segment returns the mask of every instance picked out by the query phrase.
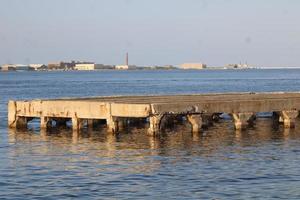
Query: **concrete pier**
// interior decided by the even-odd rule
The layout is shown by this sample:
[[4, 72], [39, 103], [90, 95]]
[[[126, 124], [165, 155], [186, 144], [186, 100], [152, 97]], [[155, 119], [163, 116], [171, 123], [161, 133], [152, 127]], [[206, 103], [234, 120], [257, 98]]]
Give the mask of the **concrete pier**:
[[93, 128], [96, 123], [101, 124], [105, 120], [107, 132], [112, 133], [116, 133], [139, 122], [148, 122], [148, 134], [154, 136], [158, 135], [163, 131], [165, 123], [175, 123], [184, 119], [190, 124], [192, 133], [196, 134], [200, 132], [202, 127], [209, 126], [218, 121], [220, 115], [225, 113], [231, 115], [235, 129], [240, 130], [245, 129], [250, 126], [254, 125], [256, 113], [265, 112], [275, 113], [273, 119], [283, 123], [284, 128], [294, 128], [296, 118], [300, 109], [300, 93], [236, 93], [214, 94], [185, 95], [163, 96], [124, 96], [81, 98], [52, 99], [25, 101], [9, 101], [8, 106], [8, 126], [11, 128], [26, 128], [29, 121], [35, 118], [40, 118], [40, 125], [41, 129], [47, 129], [53, 126], [53, 122], [58, 126], [66, 126], [67, 121], [71, 121], [73, 130], [78, 132], [84, 127]]

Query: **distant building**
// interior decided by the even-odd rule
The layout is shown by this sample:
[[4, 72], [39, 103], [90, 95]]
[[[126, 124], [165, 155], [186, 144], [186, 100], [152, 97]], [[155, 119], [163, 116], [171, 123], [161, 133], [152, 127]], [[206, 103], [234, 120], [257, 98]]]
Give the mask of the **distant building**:
[[137, 69], [137, 66], [133, 65], [129, 65], [129, 57], [128, 53], [126, 53], [125, 64], [126, 65], [117, 65], [116, 64], [115, 69], [120, 70], [124, 70]]
[[128, 70], [129, 69], [129, 65], [117, 65], [116, 64], [115, 69], [122, 70]]
[[62, 62], [53, 62], [48, 64], [48, 69], [51, 70], [70, 70], [74, 69], [75, 65], [75, 61], [70, 62], [66, 62], [60, 61]]
[[16, 69], [16, 65], [10, 64], [5, 64], [1, 66], [1, 70], [4, 71], [15, 71]]
[[185, 63], [181, 65], [181, 68], [184, 69], [203, 69], [207, 67], [207, 65], [202, 63]]
[[16, 69], [16, 70], [25, 71], [29, 71], [30, 69], [29, 65], [17, 64], [15, 65]]
[[172, 65], [165, 65], [163, 66], [151, 66], [150, 69], [155, 70], [168, 70], [179, 69], [177, 68]]
[[30, 65], [16, 64], [3, 64], [1, 70], [4, 71], [28, 71], [32, 69], [28, 66]]
[[226, 65], [226, 68], [231, 69], [229, 68], [234, 69], [247, 69], [254, 68], [250, 66], [246, 63], [240, 63], [238, 64], [230, 64]]
[[[60, 61], [62, 62], [53, 62], [48, 64], [48, 69], [51, 70], [74, 70], [76, 65], [79, 64], [94, 64], [93, 62], [77, 61], [66, 62]], [[81, 69], [81, 67], [77, 67], [79, 68], [77, 70]]]
[[48, 69], [50, 70], [54, 70], [63, 69], [63, 68], [62, 64], [61, 66], [62, 62], [50, 62], [52, 63], [48, 63]]
[[46, 70], [47, 68], [47, 66], [43, 64], [29, 64], [29, 66], [31, 69], [32, 70], [37, 71], [42, 70]]
[[98, 70], [110, 69], [114, 69], [116, 67], [112, 65], [97, 64], [95, 64], [95, 69]]
[[63, 68], [65, 70], [70, 70], [74, 69], [76, 62], [74, 61], [70, 61], [72, 62], [61, 62], [60, 64], [61, 68]]
[[120, 70], [128, 70], [134, 69], [138, 68], [134, 65], [117, 65], [116, 64], [115, 69]]
[[79, 64], [75, 64], [75, 65], [74, 69], [77, 70], [88, 70], [86, 71], [91, 70], [95, 70], [95, 64], [93, 63], [81, 63]]

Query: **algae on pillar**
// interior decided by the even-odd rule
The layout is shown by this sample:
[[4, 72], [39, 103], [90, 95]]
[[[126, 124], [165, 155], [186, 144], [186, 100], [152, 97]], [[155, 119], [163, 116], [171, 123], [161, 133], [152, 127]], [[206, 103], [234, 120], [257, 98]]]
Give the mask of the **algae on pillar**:
[[250, 112], [246, 113], [233, 113], [231, 114], [234, 121], [234, 125], [236, 130], [241, 130], [246, 128], [247, 126], [252, 125], [255, 118], [255, 117], [254, 113]]

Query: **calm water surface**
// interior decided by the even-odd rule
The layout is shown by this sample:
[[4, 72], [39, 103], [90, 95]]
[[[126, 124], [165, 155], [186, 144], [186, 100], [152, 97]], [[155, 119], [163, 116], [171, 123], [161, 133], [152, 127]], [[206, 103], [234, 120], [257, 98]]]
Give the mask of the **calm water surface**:
[[233, 71], [127, 71], [79, 72], [22, 72], [0, 73], [0, 199], [28, 199], [32, 198], [57, 199], [72, 199], [78, 197], [85, 199], [130, 199], [134, 198], [155, 199], [269, 199], [277, 198], [300, 199], [300, 119], [295, 130], [284, 130], [280, 127], [274, 127], [270, 119], [258, 119], [255, 127], [242, 132], [235, 132], [230, 120], [224, 120], [207, 129], [198, 137], [191, 136], [188, 125], [183, 124], [159, 138], [152, 138], [145, 135], [145, 128], [141, 127], [133, 128], [115, 136], [105, 134], [104, 130], [85, 131], [77, 137], [72, 137], [71, 129], [53, 130], [48, 133], [41, 133], [35, 124], [31, 124], [28, 131], [8, 131], [7, 126], [7, 100], [12, 99], [21, 99], [94, 96], [140, 94], [169, 94], [227, 92], [300, 91], [300, 70], [256, 70]]

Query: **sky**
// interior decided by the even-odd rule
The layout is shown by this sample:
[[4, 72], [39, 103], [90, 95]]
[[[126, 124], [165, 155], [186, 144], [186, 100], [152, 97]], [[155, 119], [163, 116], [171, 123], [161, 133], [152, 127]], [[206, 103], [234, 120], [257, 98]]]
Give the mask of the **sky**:
[[187, 62], [198, 62], [205, 63], [209, 66], [223, 66], [227, 64], [245, 62], [258, 67], [300, 67], [300, 0], [177, 0], [0, 0], [0, 64], [11, 63], [45, 63], [60, 61], [79, 60], [92, 61], [105, 64], [124, 64], [126, 52], [129, 52], [129, 64], [144, 65], [177, 65]]

